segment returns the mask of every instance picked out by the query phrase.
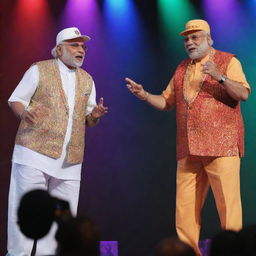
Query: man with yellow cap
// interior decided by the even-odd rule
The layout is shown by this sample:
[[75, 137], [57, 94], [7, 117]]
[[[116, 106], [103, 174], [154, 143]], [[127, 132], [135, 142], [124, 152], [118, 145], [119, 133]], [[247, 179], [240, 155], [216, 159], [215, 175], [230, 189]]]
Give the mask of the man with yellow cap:
[[240, 101], [246, 101], [250, 92], [250, 88], [247, 82], [240, 63], [236, 57], [232, 54], [213, 49], [209, 25], [206, 21], [198, 19], [187, 22], [185, 30], [180, 33], [184, 38], [184, 46], [189, 58], [181, 62], [178, 66], [166, 89], [159, 95], [154, 95], [144, 90], [143, 86], [126, 77], [128, 89], [141, 100], [160, 110], [169, 110], [176, 106], [177, 135], [176, 140], [177, 159], [176, 204], [176, 228], [179, 238], [193, 247], [199, 256], [201, 255], [198, 245], [200, 230], [200, 214], [210, 185], [213, 192], [222, 227], [224, 229], [239, 230], [242, 226], [242, 213], [240, 193], [240, 158], [244, 153], [244, 132], [243, 121], [240, 109]]

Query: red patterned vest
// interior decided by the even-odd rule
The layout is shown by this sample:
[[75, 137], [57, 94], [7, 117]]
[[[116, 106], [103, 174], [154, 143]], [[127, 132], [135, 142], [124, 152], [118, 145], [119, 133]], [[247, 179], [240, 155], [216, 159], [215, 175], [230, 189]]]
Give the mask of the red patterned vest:
[[[181, 159], [189, 155], [206, 156], [238, 156], [242, 157], [244, 154], [244, 132], [243, 121], [240, 109], [240, 104], [229, 96], [223, 87], [216, 81], [207, 75], [205, 80], [198, 95], [192, 103], [188, 104], [183, 95], [183, 82], [190, 59], [186, 59], [178, 66], [174, 76], [174, 83], [176, 99], [176, 110], [177, 132], [176, 142], [177, 148], [177, 160]], [[221, 73], [226, 74], [227, 67], [231, 59], [235, 55], [215, 50], [213, 60], [219, 69]]]

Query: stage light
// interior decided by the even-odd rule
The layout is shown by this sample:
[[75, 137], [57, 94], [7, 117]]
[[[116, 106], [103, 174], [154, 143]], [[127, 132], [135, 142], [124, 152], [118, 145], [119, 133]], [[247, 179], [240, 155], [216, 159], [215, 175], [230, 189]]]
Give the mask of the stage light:
[[[231, 40], [230, 43], [232, 42], [231, 38], [236, 34], [243, 32], [239, 29], [242, 27], [246, 27], [247, 15], [244, 11], [244, 6], [237, 0], [227, 0], [223, 1], [219, 0], [204, 0], [202, 3], [204, 12], [205, 14], [205, 18], [209, 23], [214, 36], [218, 38], [219, 37], [223, 37], [224, 33], [228, 45], [228, 40]], [[237, 43], [236, 41], [232, 43]]]
[[106, 7], [110, 9], [112, 12], [116, 12], [118, 13], [122, 12], [122, 13], [128, 9], [129, 9], [129, 7], [132, 3], [131, 4], [131, 0], [107, 0], [104, 2]]
[[99, 12], [98, 5], [96, 0], [68, 0], [67, 2], [60, 21], [61, 26], [66, 27], [76, 26], [85, 31], [87, 31], [87, 33], [95, 28], [99, 22]]
[[45, 12], [45, 11], [48, 7], [47, 1], [43, 0], [19, 0], [17, 3], [17, 10], [21, 13], [23, 13], [30, 16], [30, 17], [35, 16], [35, 17]]
[[160, 28], [163, 33], [167, 39], [168, 42], [166, 43], [167, 47], [171, 47], [171, 45], [176, 44], [176, 47], [183, 47], [183, 44], [180, 43], [180, 39], [179, 32], [183, 30], [186, 22], [191, 19], [195, 19], [201, 17], [197, 13], [193, 5], [187, 0], [171, 0], [173, 1], [165, 0], [158, 0], [158, 7], [160, 23]]

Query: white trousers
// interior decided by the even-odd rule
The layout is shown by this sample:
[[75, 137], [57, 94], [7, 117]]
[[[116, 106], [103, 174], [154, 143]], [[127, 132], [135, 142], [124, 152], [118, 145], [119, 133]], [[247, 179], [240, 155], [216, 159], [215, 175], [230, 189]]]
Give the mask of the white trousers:
[[[12, 167], [9, 194], [8, 217], [8, 238], [7, 249], [8, 251], [7, 256], [30, 256], [33, 246], [34, 240], [27, 238], [21, 233], [17, 224], [17, 210], [21, 197], [27, 192], [36, 189], [48, 190], [49, 194], [60, 199], [66, 200], [70, 203], [71, 213], [75, 216], [77, 212], [80, 184], [80, 180], [63, 180], [57, 179], [46, 174], [40, 170], [27, 166], [14, 163], [13, 162]], [[57, 227], [55, 223], [48, 234], [37, 242], [36, 256], [48, 255], [52, 255], [56, 254], [57, 244], [55, 238], [55, 234]]]

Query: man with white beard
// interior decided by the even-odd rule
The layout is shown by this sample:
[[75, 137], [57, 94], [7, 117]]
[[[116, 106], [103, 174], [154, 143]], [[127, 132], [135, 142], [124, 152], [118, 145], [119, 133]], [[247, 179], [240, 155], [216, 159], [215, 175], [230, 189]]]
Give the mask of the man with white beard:
[[200, 214], [210, 185], [212, 189], [223, 229], [238, 230], [242, 228], [242, 212], [240, 194], [240, 158], [244, 153], [244, 134], [243, 121], [240, 110], [240, 101], [245, 101], [248, 97], [250, 90], [240, 63], [232, 54], [216, 50], [212, 46], [209, 24], [203, 20], [192, 20], [187, 22], [185, 30], [180, 33], [184, 38], [184, 46], [189, 58], [180, 63], [168, 85], [161, 95], [154, 95], [144, 90], [143, 86], [126, 77], [128, 89], [141, 100], [160, 110], [169, 110], [176, 106], [177, 134], [176, 138], [177, 162], [176, 201], [176, 230], [180, 239], [193, 247], [198, 255], [202, 255], [197, 245], [200, 233]]
[[[17, 209], [21, 196], [28, 191], [36, 189], [46, 189], [52, 196], [69, 201], [72, 214], [76, 216], [80, 188], [81, 168], [83, 162], [85, 130], [86, 126], [93, 127], [99, 122], [99, 118], [107, 113], [107, 109], [103, 104], [103, 97], [96, 105], [96, 93], [93, 79], [87, 72], [80, 68], [82, 66], [87, 48], [84, 43], [91, 39], [87, 36], [81, 35], [80, 31], [74, 27], [61, 30], [56, 37], [56, 45], [52, 50], [53, 59], [35, 63], [27, 71], [9, 99], [9, 104], [14, 113], [21, 121], [17, 134], [14, 148], [9, 197], [8, 220], [8, 256], [30, 256], [34, 241], [25, 237], [19, 230], [17, 223]], [[37, 241], [36, 255], [55, 255], [56, 243], [54, 238], [55, 226], [47, 236]]]

